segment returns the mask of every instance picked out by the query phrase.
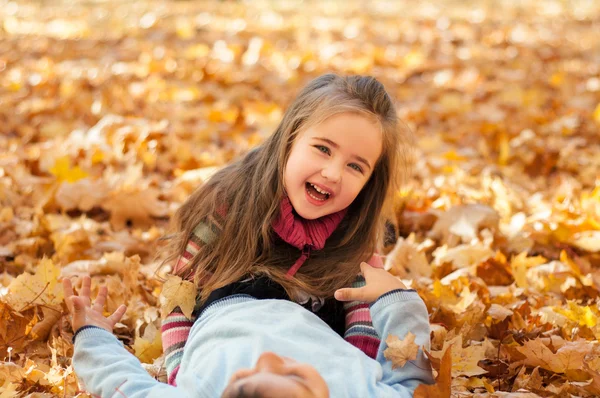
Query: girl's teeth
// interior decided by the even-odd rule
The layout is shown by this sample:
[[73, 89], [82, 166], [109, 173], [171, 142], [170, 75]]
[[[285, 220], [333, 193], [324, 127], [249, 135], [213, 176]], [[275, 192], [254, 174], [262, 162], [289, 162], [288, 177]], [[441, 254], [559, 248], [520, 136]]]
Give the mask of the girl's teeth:
[[308, 190], [307, 191], [310, 197], [318, 201], [323, 201], [327, 200], [330, 196], [331, 195], [327, 192], [321, 190], [313, 184], [311, 183], [307, 183], [318, 192], [322, 194], [326, 195], [325, 198], [321, 198], [317, 197], [314, 195]]
[[321, 199], [314, 196], [309, 192], [308, 194], [310, 194], [308, 195], [312, 197], [310, 198], [312, 198], [319, 201], [323, 201], [326, 199]]
[[329, 193], [320, 189], [316, 186], [313, 184], [310, 185], [314, 188], [314, 189], [320, 193], [325, 194], [329, 194]]

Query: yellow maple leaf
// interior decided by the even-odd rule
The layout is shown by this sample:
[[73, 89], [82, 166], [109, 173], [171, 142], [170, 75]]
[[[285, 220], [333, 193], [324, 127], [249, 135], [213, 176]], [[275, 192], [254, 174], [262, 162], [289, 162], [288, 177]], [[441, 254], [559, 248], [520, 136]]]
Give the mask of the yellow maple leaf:
[[43, 258], [38, 265], [35, 274], [31, 274], [25, 273], [12, 280], [8, 288], [9, 293], [6, 297], [6, 301], [11, 307], [20, 312], [29, 308], [35, 305], [60, 306], [63, 300], [63, 292], [62, 287], [58, 282], [60, 274], [60, 269], [51, 259]]
[[527, 257], [527, 252], [521, 252], [520, 254], [512, 258], [510, 263], [515, 281], [518, 287], [523, 288], [527, 288], [529, 284], [527, 278], [527, 270], [532, 267], [538, 266], [547, 262], [547, 259], [541, 256]]
[[441, 352], [431, 352], [432, 357], [441, 358], [445, 354], [447, 350], [451, 350], [452, 362], [452, 377], [465, 376], [475, 376], [487, 373], [487, 371], [478, 366], [478, 361], [485, 359], [485, 354], [486, 348], [482, 345], [472, 345], [463, 349], [462, 336], [460, 334], [450, 340], [445, 342]]
[[577, 323], [581, 326], [586, 326], [590, 328], [594, 328], [598, 323], [598, 315], [593, 311], [592, 307], [588, 306], [580, 306], [574, 301], [568, 301], [567, 304], [568, 308], [560, 307], [558, 306], [553, 308], [554, 311], [566, 317], [570, 320]]
[[474, 303], [475, 303], [478, 298], [477, 292], [471, 292], [468, 286], [464, 286], [459, 296], [459, 301], [455, 303], [449, 303], [445, 306], [457, 314], [461, 314], [466, 312], [469, 307]]
[[169, 275], [166, 282], [164, 283], [160, 297], [161, 309], [162, 316], [164, 317], [170, 313], [175, 307], [180, 307], [184, 315], [190, 320], [196, 301], [197, 290], [195, 285], [192, 282], [183, 280], [179, 277], [174, 275]]
[[387, 347], [384, 353], [385, 358], [392, 361], [392, 369], [403, 367], [407, 361], [416, 359], [417, 357], [419, 347], [414, 341], [416, 336], [413, 333], [409, 332], [402, 341], [398, 336], [393, 335], [389, 335], [386, 340]]
[[51, 174], [55, 175], [60, 183], [61, 182], [65, 181], [70, 183], [75, 182], [88, 176], [89, 175], [78, 166], [71, 167], [71, 162], [69, 157], [65, 156], [57, 159], [53, 167], [49, 170]]
[[142, 363], [151, 363], [162, 354], [162, 343], [161, 336], [154, 324], [150, 323], [145, 328], [143, 336], [139, 336], [139, 332], [136, 332], [136, 338], [134, 342], [133, 347], [136, 356]]

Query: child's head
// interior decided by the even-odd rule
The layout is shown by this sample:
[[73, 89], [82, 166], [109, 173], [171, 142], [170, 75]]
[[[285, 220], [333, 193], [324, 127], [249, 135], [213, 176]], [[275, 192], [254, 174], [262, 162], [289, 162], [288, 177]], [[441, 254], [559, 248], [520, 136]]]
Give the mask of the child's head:
[[236, 372], [232, 377], [221, 398], [245, 398], [252, 397], [271, 398], [286, 397], [309, 398], [329, 398], [329, 393], [327, 385], [316, 369], [309, 365], [297, 362], [290, 358], [282, 357], [274, 353], [266, 352], [261, 355], [253, 369], [243, 369]]
[[354, 77], [344, 78], [333, 75], [325, 75], [315, 80], [305, 88], [289, 109], [277, 134], [281, 134], [279, 168], [283, 172], [280, 178], [294, 208], [299, 215], [307, 219], [315, 219], [341, 210], [351, 205], [366, 184], [371, 182], [356, 207], [361, 208], [357, 213], [364, 213], [365, 207], [370, 207], [377, 197], [384, 198], [392, 176], [391, 171], [399, 141], [396, 114], [392, 103], [381, 83], [371, 77]]
[[[179, 230], [172, 256], [182, 252], [191, 233], [198, 223], [220, 209], [227, 208], [227, 215], [220, 237], [210, 248], [202, 247], [188, 269], [179, 273], [185, 276], [186, 271], [212, 276], [203, 280], [201, 296], [203, 300], [214, 289], [236, 281], [249, 274], [265, 274], [283, 285], [293, 298], [296, 287], [314, 295], [331, 296], [335, 290], [349, 283], [358, 272], [360, 262], [365, 261], [372, 255], [382, 231], [382, 208], [404, 170], [401, 149], [406, 148], [405, 130], [400, 127], [393, 103], [382, 84], [372, 77], [360, 76], [343, 77], [328, 73], [311, 81], [290, 105], [275, 132], [261, 145], [236, 162], [221, 170], [191, 196], [176, 214]], [[311, 220], [347, 208], [346, 217], [329, 239], [324, 249], [314, 253], [290, 282], [284, 274], [298, 256], [297, 251], [276, 250], [271, 246], [272, 232], [271, 223], [278, 213], [281, 200], [286, 193], [298, 215]]]

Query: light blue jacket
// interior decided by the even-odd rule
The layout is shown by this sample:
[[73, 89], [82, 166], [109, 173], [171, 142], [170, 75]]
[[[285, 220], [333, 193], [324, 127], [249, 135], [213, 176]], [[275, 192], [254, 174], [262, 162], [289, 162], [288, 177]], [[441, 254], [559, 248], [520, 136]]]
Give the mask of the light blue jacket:
[[75, 371], [88, 391], [102, 397], [197, 397], [216, 398], [220, 397], [233, 373], [242, 368], [253, 368], [262, 352], [270, 351], [312, 365], [317, 369], [328, 385], [331, 398], [348, 397], [364, 398], [411, 397], [419, 383], [433, 383], [430, 365], [420, 348], [417, 360], [407, 362], [403, 367], [394, 369], [383, 353], [386, 348], [385, 339], [390, 334], [396, 335], [402, 340], [409, 331], [416, 335], [415, 343], [429, 349], [429, 325], [426, 307], [416, 292], [411, 290], [395, 290], [382, 296], [369, 307], [374, 326], [382, 340], [376, 360], [370, 358], [361, 351], [344, 340], [319, 318], [299, 305], [285, 300], [257, 300], [247, 295], [234, 295], [215, 302], [207, 308], [193, 325], [186, 345], [179, 372], [176, 379], [177, 387], [158, 382], [148, 375], [136, 357], [129, 353], [113, 334], [99, 328], [87, 328], [77, 333], [73, 360]]

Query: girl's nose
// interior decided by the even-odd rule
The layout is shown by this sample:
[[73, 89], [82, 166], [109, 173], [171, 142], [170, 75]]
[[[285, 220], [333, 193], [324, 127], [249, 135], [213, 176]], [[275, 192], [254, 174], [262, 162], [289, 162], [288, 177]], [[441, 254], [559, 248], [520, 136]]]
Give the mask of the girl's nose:
[[276, 372], [280, 369], [285, 366], [285, 360], [281, 357], [274, 353], [270, 352], [264, 352], [259, 358], [255, 367], [258, 372], [263, 371]]
[[332, 162], [322, 169], [321, 175], [326, 179], [331, 182], [336, 183], [340, 181], [341, 177], [341, 172], [340, 167]]

